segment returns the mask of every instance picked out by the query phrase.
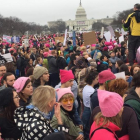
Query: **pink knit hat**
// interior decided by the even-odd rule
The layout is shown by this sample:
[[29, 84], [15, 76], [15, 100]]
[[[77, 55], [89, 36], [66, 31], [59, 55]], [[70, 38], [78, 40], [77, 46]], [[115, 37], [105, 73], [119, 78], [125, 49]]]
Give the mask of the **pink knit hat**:
[[47, 57], [49, 53], [48, 52], [44, 52], [43, 55], [45, 57]]
[[107, 81], [111, 80], [116, 79], [116, 76], [109, 70], [105, 70], [99, 73], [99, 83], [102, 84], [106, 82]]
[[108, 46], [109, 51], [113, 50], [113, 46]]
[[16, 93], [17, 91], [18, 93], [22, 91], [24, 86], [25, 86], [26, 81], [30, 78], [27, 77], [21, 77], [19, 78], [15, 81], [13, 85], [14, 89], [16, 89]]
[[74, 95], [72, 92], [70, 87], [67, 88], [60, 88], [56, 89], [56, 90], [58, 97], [58, 101], [63, 97], [61, 96], [65, 96], [64, 95], [69, 93], [72, 94], [73, 97]]
[[69, 70], [61, 70], [60, 68], [60, 79], [62, 84], [67, 82], [68, 81], [72, 79], [74, 79], [74, 74], [73, 76], [72, 70], [67, 71]]
[[98, 90], [98, 96], [99, 104], [101, 111], [103, 115], [103, 116], [108, 117], [113, 117], [117, 115], [120, 111], [123, 106], [124, 102], [123, 103], [123, 98], [118, 94], [113, 92], [109, 92], [104, 90]]

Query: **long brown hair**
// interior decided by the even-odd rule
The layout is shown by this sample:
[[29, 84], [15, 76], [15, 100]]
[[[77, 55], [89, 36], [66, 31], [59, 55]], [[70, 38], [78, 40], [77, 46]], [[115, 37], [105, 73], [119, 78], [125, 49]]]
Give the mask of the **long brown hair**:
[[[21, 100], [22, 98], [23, 102], [24, 100], [26, 104], [27, 102], [27, 98], [25, 98], [24, 94], [21, 92], [23, 91], [19, 92], [18, 94]], [[22, 90], [24, 90], [26, 87], [31, 81], [32, 80], [28, 79], [25, 84]]]
[[[8, 106], [1, 108], [2, 110], [0, 112], [0, 116], [2, 116], [8, 119], [9, 121], [14, 122], [14, 112], [16, 109], [17, 108], [14, 102], [13, 97], [14, 96], [11, 96], [11, 101]], [[10, 91], [9, 89], [9, 94], [12, 94], [13, 95], [14, 90], [12, 88]]]
[[112, 117], [107, 117], [103, 116], [101, 112], [100, 112], [94, 117], [94, 121], [95, 121], [97, 126], [104, 127], [108, 127], [110, 122], [111, 122], [116, 125], [120, 128], [122, 127], [122, 123], [121, 118], [118, 113], [116, 116]]

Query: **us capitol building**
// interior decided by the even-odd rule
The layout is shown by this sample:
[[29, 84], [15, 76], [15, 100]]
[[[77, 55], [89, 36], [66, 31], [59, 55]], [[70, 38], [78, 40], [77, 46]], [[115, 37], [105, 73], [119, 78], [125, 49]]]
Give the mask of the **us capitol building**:
[[[103, 23], [107, 25], [111, 25], [110, 24], [113, 20], [113, 18], [109, 18], [109, 17], [101, 19], [87, 19], [87, 15], [85, 10], [82, 6], [81, 0], [80, 0], [80, 4], [76, 12], [75, 19], [75, 20], [68, 19], [70, 20], [66, 21], [65, 20], [66, 26], [67, 27], [69, 31], [75, 30], [80, 31], [78, 30], [84, 31], [88, 31], [92, 30], [92, 27], [93, 23], [97, 23], [99, 22]], [[61, 21], [63, 20], [59, 20], [55, 21], [52, 21], [48, 22], [48, 27], [51, 27], [56, 25], [57, 23], [57, 21]]]

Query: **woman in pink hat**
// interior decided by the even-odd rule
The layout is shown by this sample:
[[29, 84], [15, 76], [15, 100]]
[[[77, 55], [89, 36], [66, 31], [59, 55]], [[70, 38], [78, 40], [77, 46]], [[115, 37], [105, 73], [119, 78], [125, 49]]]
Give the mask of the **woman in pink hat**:
[[[72, 92], [70, 87], [68, 88], [59, 88], [56, 90], [58, 97], [58, 102], [60, 103], [61, 107], [61, 116], [63, 125], [67, 127], [68, 128], [69, 128], [68, 134], [66, 136], [67, 140], [84, 140], [83, 132], [80, 127], [75, 124], [75, 120], [74, 117], [75, 119], [74, 113], [75, 115], [75, 110], [73, 106], [74, 102], [74, 94]], [[53, 116], [53, 118], [51, 122], [51, 127], [52, 125], [53, 129], [56, 129], [58, 126], [58, 122], [56, 116]]]
[[115, 132], [118, 131], [120, 131], [122, 127], [121, 118], [123, 110], [123, 103], [124, 105], [123, 99], [118, 93], [105, 91], [106, 90], [98, 90], [99, 108], [100, 106], [101, 112], [97, 113], [95, 117], [94, 116], [94, 121], [91, 127], [90, 132], [90, 140], [129, 140], [128, 134], [120, 138], [118, 138]]
[[20, 98], [20, 103], [19, 101], [20, 105], [21, 106], [25, 106], [29, 104], [30, 104], [31, 100], [31, 97], [33, 93], [33, 89], [31, 81], [28, 77], [21, 77], [19, 78], [15, 81], [13, 86], [16, 90], [16, 91], [18, 94]]

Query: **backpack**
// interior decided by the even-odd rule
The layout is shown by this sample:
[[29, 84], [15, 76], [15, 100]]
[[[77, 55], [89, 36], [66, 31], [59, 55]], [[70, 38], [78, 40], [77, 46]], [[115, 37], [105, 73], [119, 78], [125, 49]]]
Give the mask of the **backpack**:
[[96, 62], [97, 66], [97, 70], [99, 73], [103, 71], [103, 70], [107, 70], [109, 68], [108, 65], [104, 64], [103, 63], [103, 62], [97, 59]]
[[91, 139], [95, 132], [101, 129], [105, 129], [114, 134], [114, 138], [115, 136], [116, 140], [119, 140], [117, 136], [112, 132], [114, 131], [112, 131], [108, 128], [100, 127], [96, 129], [91, 133], [90, 138]]

